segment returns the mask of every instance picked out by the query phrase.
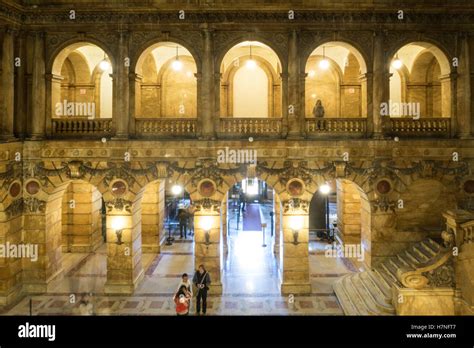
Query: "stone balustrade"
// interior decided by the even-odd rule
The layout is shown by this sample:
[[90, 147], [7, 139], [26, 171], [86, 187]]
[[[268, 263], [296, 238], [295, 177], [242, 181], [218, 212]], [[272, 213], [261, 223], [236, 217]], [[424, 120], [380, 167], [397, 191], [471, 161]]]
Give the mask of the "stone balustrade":
[[52, 135], [61, 137], [63, 136], [68, 137], [72, 137], [77, 135], [84, 136], [102, 136], [111, 135], [113, 132], [112, 119], [98, 119], [76, 118], [65, 118], [63, 119], [52, 119]]
[[306, 132], [309, 136], [314, 135], [322, 134], [331, 135], [331, 134], [336, 135], [343, 134], [349, 136], [365, 136], [367, 129], [367, 120], [364, 118], [324, 118], [318, 119], [312, 118], [314, 119], [305, 119], [305, 128]]
[[244, 135], [248, 136], [252, 135], [261, 136], [275, 136], [281, 134], [281, 130], [282, 118], [221, 118], [219, 130], [221, 135], [226, 135], [235, 136]]
[[149, 136], [156, 135], [169, 136], [173, 135], [185, 137], [195, 137], [197, 129], [197, 119], [183, 118], [158, 118], [150, 119], [140, 118], [136, 120], [136, 132], [138, 136]]
[[422, 118], [418, 119], [408, 118], [390, 118], [390, 134], [393, 135], [407, 136], [426, 137], [449, 137], [451, 128], [450, 126], [451, 120], [450, 118]]

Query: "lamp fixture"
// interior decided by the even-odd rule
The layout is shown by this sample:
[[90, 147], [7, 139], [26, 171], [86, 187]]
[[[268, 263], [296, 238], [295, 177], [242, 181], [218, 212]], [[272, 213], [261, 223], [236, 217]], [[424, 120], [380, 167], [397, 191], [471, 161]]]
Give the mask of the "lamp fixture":
[[182, 186], [176, 184], [171, 187], [171, 191], [173, 195], [177, 196], [181, 194], [183, 190]]
[[111, 227], [115, 232], [117, 239], [117, 240], [116, 244], [119, 245], [123, 244], [122, 240], [122, 236], [125, 223], [124, 220], [125, 219], [121, 216], [115, 216], [112, 221]]
[[100, 61], [99, 66], [100, 69], [104, 72], [108, 70], [109, 70], [110, 66], [110, 62], [108, 61], [104, 51], [104, 57], [102, 61]]
[[395, 56], [395, 58], [392, 62], [392, 66], [393, 68], [398, 70], [399, 69], [403, 66], [403, 63], [399, 58], [397, 53]]
[[327, 183], [324, 184], [319, 187], [320, 194], [321, 193], [325, 195], [329, 194], [331, 190], [330, 184], [329, 186]]
[[178, 51], [179, 47], [177, 45], [176, 48], [176, 55], [175, 59], [172, 63], [172, 68], [176, 71], [180, 71], [182, 68], [183, 64], [179, 59]]
[[328, 69], [330, 64], [328, 60], [326, 59], [325, 54], [325, 46], [323, 46], [323, 58], [319, 63], [319, 67], [324, 70], [326, 70]]
[[257, 65], [256, 61], [253, 59], [252, 54], [252, 45], [249, 45], [249, 53], [250, 57], [246, 62], [246, 67], [250, 69], [255, 69]]

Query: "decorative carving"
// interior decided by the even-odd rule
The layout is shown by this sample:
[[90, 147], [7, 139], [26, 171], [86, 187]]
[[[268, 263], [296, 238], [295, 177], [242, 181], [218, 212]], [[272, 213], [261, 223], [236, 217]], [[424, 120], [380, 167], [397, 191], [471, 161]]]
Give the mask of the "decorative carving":
[[395, 212], [396, 205], [396, 201], [392, 201], [386, 196], [382, 196], [376, 200], [372, 201], [371, 201], [373, 208], [374, 212], [380, 211], [381, 212], [386, 212], [390, 211]]
[[128, 200], [121, 198], [115, 198], [114, 200], [106, 202], [106, 206], [109, 213], [110, 212], [114, 210], [125, 211], [129, 213], [131, 213], [132, 202]]
[[422, 274], [427, 277], [428, 281], [428, 286], [435, 287], [454, 287], [455, 281], [454, 272], [454, 268], [451, 259], [450, 261], [431, 271]]
[[33, 197], [27, 197], [23, 199], [24, 212], [29, 213], [44, 213], [45, 211], [46, 206], [46, 202]]
[[287, 182], [291, 179], [296, 178], [301, 179], [305, 185], [309, 185], [313, 180], [313, 176], [318, 175], [333, 177], [335, 168], [332, 164], [327, 164], [326, 167], [314, 169], [308, 167], [307, 161], [285, 161], [282, 168], [269, 168], [267, 162], [263, 162], [257, 165], [257, 173], [261, 174], [266, 173], [264, 174], [274, 175], [279, 177], [279, 181], [282, 185], [286, 186]]
[[298, 198], [292, 198], [290, 199], [282, 202], [283, 204], [283, 209], [285, 213], [297, 210], [301, 210], [306, 213], [309, 213], [309, 202], [305, 200]]
[[200, 200], [194, 201], [194, 206], [196, 207], [196, 211], [207, 210], [220, 211], [221, 203], [221, 202], [217, 200], [213, 200], [209, 198], [205, 198]]
[[170, 164], [170, 169], [180, 174], [190, 175], [192, 184], [196, 186], [198, 182], [202, 180], [207, 178], [213, 180], [219, 187], [224, 181], [223, 176], [232, 176], [238, 174], [245, 175], [246, 171], [246, 165], [241, 165], [237, 167], [231, 168], [221, 168], [216, 164], [214, 160], [209, 159], [205, 159], [197, 163], [195, 167], [189, 168], [183, 167], [179, 167], [177, 163]]
[[11, 218], [18, 215], [22, 214], [24, 207], [23, 199], [21, 198], [13, 201], [5, 210], [5, 212], [8, 218]]

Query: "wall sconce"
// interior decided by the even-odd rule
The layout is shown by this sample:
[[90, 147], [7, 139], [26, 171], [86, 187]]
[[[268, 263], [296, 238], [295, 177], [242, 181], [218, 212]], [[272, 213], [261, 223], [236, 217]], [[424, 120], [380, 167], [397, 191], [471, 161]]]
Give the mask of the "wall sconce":
[[115, 216], [112, 221], [112, 228], [115, 232], [117, 239], [117, 240], [116, 244], [119, 245], [123, 244], [122, 239], [123, 227], [124, 229], [125, 224], [124, 217], [120, 216]]
[[211, 216], [201, 216], [200, 225], [200, 227], [204, 230], [205, 244], [207, 248], [208, 248], [211, 243], [210, 240], [210, 232], [212, 227], [213, 221], [213, 217]]
[[303, 216], [296, 215], [290, 217], [290, 221], [289, 222], [290, 228], [293, 232], [293, 244], [298, 246], [299, 242], [298, 240], [300, 231], [303, 227]]

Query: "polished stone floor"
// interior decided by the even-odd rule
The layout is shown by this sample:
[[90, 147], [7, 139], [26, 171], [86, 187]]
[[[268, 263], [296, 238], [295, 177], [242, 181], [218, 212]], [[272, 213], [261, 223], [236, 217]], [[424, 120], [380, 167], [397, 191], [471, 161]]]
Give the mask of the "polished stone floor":
[[[349, 259], [325, 257], [324, 252], [327, 243], [318, 241], [310, 241], [310, 279], [312, 286], [312, 294], [304, 296], [282, 296], [279, 292], [278, 260], [273, 253], [273, 240], [270, 236], [270, 231], [266, 231], [266, 247], [262, 247], [263, 241], [262, 231], [242, 231], [242, 222], [237, 230], [235, 216], [230, 216], [230, 223], [235, 227], [229, 229], [229, 252], [223, 263], [222, 281], [223, 285], [223, 296], [210, 295], [208, 301], [208, 315], [341, 315], [342, 311], [332, 289], [332, 284], [338, 277], [358, 270]], [[46, 294], [28, 297], [3, 314], [12, 315], [30, 315], [30, 300], [33, 315], [175, 315], [172, 297], [182, 273], [193, 274], [193, 243], [191, 239], [183, 240], [177, 239], [172, 246], [163, 245], [161, 254], [144, 254], [142, 259], [146, 276], [133, 296], [115, 296], [105, 295], [103, 291], [106, 278], [106, 249], [104, 245], [94, 253], [86, 254], [63, 254], [63, 260], [65, 270], [63, 278], [52, 282]], [[90, 298], [86, 305], [80, 303], [81, 294], [90, 293]], [[268, 219], [268, 207], [262, 207], [262, 220]]]

